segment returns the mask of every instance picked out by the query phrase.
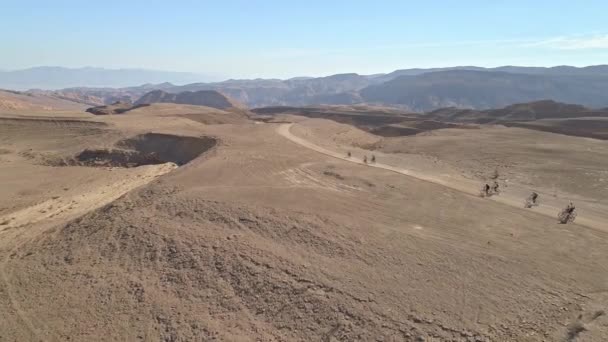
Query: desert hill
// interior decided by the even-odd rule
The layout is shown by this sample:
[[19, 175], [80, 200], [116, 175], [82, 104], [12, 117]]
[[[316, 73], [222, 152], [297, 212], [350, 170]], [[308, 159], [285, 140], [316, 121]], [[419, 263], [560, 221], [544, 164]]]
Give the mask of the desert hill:
[[61, 99], [51, 96], [37, 94], [33, 94], [14, 91], [0, 90], [0, 112], [24, 112], [39, 111], [78, 111], [83, 110], [87, 107], [85, 105]]
[[148, 118], [153, 117], [165, 118], [168, 117], [178, 117], [188, 119], [192, 121], [208, 125], [211, 124], [242, 124], [250, 122], [249, 118], [249, 114], [247, 110], [239, 108], [230, 108], [223, 110], [211, 107], [169, 103], [155, 103], [147, 105], [136, 105], [126, 113], [137, 121], [140, 116]]
[[88, 108], [86, 111], [97, 116], [116, 115], [127, 117], [135, 122], [144, 118], [147, 120], [161, 120], [168, 117], [175, 118], [182, 118], [206, 125], [213, 124], [242, 124], [250, 122], [248, 111], [244, 109], [231, 107], [225, 110], [204, 106], [169, 103], [135, 104], [117, 102], [116, 104]]
[[88, 108], [86, 112], [97, 115], [103, 115], [122, 114], [134, 109], [145, 106], [149, 106], [149, 104], [144, 104], [134, 105], [128, 102], [119, 102], [114, 103], [110, 105], [105, 105]]
[[284, 106], [257, 108], [252, 110], [257, 120], [279, 122], [284, 118], [292, 119], [294, 115], [312, 118], [330, 119], [339, 123], [352, 125], [367, 132], [383, 137], [394, 137], [415, 135], [426, 132], [449, 128], [472, 129], [479, 128], [479, 124], [498, 124], [513, 127], [519, 127], [541, 131], [600, 139], [608, 138], [606, 132], [608, 128], [608, 110], [602, 109], [591, 109], [583, 106], [556, 102], [549, 100], [541, 100], [532, 102], [515, 104], [500, 109], [484, 110], [464, 109], [453, 107], [443, 108], [426, 113], [420, 114], [392, 108], [368, 106], [320, 106], [292, 107]]
[[192, 92], [188, 91], [177, 93], [170, 93], [160, 90], [154, 90], [144, 95], [134, 103], [137, 105], [156, 103], [171, 103], [204, 106], [220, 109], [226, 109], [235, 107], [239, 106], [226, 96], [216, 91], [204, 90]]
[[[320, 106], [308, 109], [311, 117], [324, 114], [365, 126], [398, 117], [396, 124], [426, 131], [422, 134], [385, 138], [343, 123], [298, 115], [295, 107], [285, 114], [263, 111], [269, 122], [255, 124], [235, 111], [171, 103], [155, 103], [118, 115], [88, 116], [84, 119], [0, 117], [0, 335], [2, 340], [96, 340], [339, 341], [520, 341], [562, 341], [574, 336], [581, 340], [601, 341], [608, 337], [605, 286], [607, 278], [606, 186], [607, 142], [500, 125], [481, 125], [465, 130], [458, 123], [437, 129], [425, 116], [379, 107], [357, 106]], [[490, 198], [478, 197], [478, 189], [497, 168], [503, 192]], [[557, 224], [556, 212], [573, 199], [581, 213], [573, 224]], [[541, 193], [541, 206], [527, 209], [521, 205], [532, 189]], [[362, 158], [375, 154], [377, 162], [365, 165]]]

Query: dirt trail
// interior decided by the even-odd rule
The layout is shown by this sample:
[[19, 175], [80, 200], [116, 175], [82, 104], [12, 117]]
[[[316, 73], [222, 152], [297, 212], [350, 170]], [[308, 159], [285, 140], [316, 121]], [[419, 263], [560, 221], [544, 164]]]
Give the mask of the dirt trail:
[[[333, 151], [315, 144], [292, 133], [291, 128], [294, 124], [290, 123], [278, 125], [276, 132], [280, 135], [302, 146], [323, 154], [339, 159], [366, 166], [378, 168], [387, 170], [450, 188], [472, 196], [478, 196], [482, 184], [477, 182], [464, 179], [444, 179], [432, 176], [408, 169], [376, 162], [372, 163], [371, 162], [365, 163], [361, 160], [353, 157], [348, 157], [343, 153]], [[577, 217], [576, 224], [603, 231], [608, 231], [605, 220], [601, 217], [592, 214], [585, 217]], [[522, 199], [510, 196], [507, 194], [503, 193], [499, 196], [494, 196], [488, 199], [517, 208], [522, 208]], [[561, 208], [545, 204], [541, 206], [534, 208], [534, 212], [554, 218]]]
[[54, 197], [43, 202], [17, 211], [0, 216], [0, 231], [32, 224], [49, 219], [56, 219], [64, 222], [68, 220], [79, 216], [94, 209], [110, 203], [131, 190], [147, 183], [159, 176], [171, 171], [177, 167], [174, 163], [167, 163], [166, 164], [142, 166], [135, 169], [133, 173], [117, 182], [110, 183], [105, 186], [98, 187], [80, 192], [69, 197]]
[[[20, 220], [0, 232], [0, 340], [29, 341], [103, 340], [334, 341], [380, 340], [389, 341], [430, 340], [530, 341], [563, 340], [569, 325], [586, 327], [577, 339], [605, 338], [607, 322], [605, 290], [608, 279], [607, 234], [573, 225], [558, 225], [554, 219], [477, 197], [475, 180], [465, 187], [457, 174], [439, 163], [416, 164], [419, 159], [375, 152], [381, 170], [357, 166], [367, 150], [353, 150], [352, 164], [346, 162], [346, 144], [331, 144], [329, 135], [302, 135], [298, 125], [283, 127], [274, 124], [195, 125], [185, 119], [165, 120], [153, 131], [165, 134], [217, 137], [221, 144], [209, 154], [145, 186], [146, 178], [158, 165], [128, 168], [55, 167], [36, 165], [14, 152], [27, 149], [67, 154], [67, 145], [92, 146], [105, 135], [81, 138], [77, 131], [53, 132], [46, 139], [33, 130], [27, 140], [14, 133], [6, 170], [17, 176], [3, 178], [15, 184], [4, 198], [2, 215], [18, 212]], [[115, 140], [147, 133], [139, 124], [151, 121], [118, 116]], [[137, 182], [143, 186], [90, 214], [66, 224], [70, 217], [104, 204], [137, 186]], [[70, 200], [78, 200], [80, 207], [49, 217]], [[294, 144], [285, 140], [284, 135], [304, 137]], [[450, 190], [460, 184], [462, 192]], [[10, 205], [12, 197], [21, 201]]]

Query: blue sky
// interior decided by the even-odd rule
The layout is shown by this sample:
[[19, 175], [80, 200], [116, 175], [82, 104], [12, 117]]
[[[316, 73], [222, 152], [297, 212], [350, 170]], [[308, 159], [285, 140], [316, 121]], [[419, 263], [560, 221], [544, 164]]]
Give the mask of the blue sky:
[[9, 70], [44, 65], [54, 65], [71, 67], [92, 66], [115, 68], [140, 68], [211, 73], [228, 77], [281, 77], [326, 75], [344, 72], [372, 73], [387, 72], [401, 68], [470, 65], [484, 66], [517, 65], [535, 66], [608, 64], [608, 0], [572, 1], [465, 0], [425, 1], [315, 1], [253, 1], [154, 1], [60, 1], [0, 0], [0, 68]]

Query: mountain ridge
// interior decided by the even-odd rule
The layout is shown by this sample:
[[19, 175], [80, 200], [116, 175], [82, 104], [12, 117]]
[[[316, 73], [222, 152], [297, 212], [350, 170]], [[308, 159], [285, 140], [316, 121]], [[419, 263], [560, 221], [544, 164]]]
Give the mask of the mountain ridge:
[[7, 88], [17, 90], [41, 89], [52, 90], [77, 87], [129, 87], [135, 84], [160, 83], [169, 81], [173, 83], [185, 84], [205, 80], [213, 81], [213, 77], [209, 75], [186, 72], [166, 71], [134, 68], [111, 69], [95, 67], [70, 68], [54, 66], [40, 66], [31, 68], [9, 71], [0, 71], [0, 88]]
[[251, 108], [277, 106], [340, 105], [367, 104], [391, 106], [422, 112], [452, 106], [463, 108], [481, 109], [498, 108], [517, 103], [549, 99], [562, 102], [579, 104], [595, 108], [608, 107], [608, 102], [603, 95], [608, 91], [608, 64], [584, 67], [558, 66], [549, 68], [505, 66], [494, 68], [467, 66], [425, 69], [402, 69], [386, 74], [363, 75], [355, 73], [347, 73], [318, 77], [297, 77], [284, 80], [278, 79], [231, 79], [220, 82], [196, 82], [180, 85], [166, 81], [119, 88], [105, 87], [74, 87], [57, 90], [36, 90], [30, 91], [95, 106], [111, 104], [118, 101], [133, 102], [152, 90], [162, 90], [168, 93], [194, 92], [203, 90], [217, 91]]

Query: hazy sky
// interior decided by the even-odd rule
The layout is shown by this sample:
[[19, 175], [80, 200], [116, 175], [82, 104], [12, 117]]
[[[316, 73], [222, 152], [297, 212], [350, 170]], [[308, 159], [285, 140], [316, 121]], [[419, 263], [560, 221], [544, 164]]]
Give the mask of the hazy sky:
[[0, 0], [0, 69], [15, 69], [44, 65], [75, 67], [94, 66], [113, 68], [143, 68], [180, 71], [209, 72], [231, 77], [280, 77], [325, 75], [346, 72], [371, 73], [386, 72], [401, 68], [466, 65], [489, 66], [512, 65], [549, 66], [565, 64], [578, 66], [608, 63], [608, 0], [570, 1], [465, 0], [425, 1], [333, 1], [329, 0], [235, 1], [126, 0], [120, 1], [54, 1]]

